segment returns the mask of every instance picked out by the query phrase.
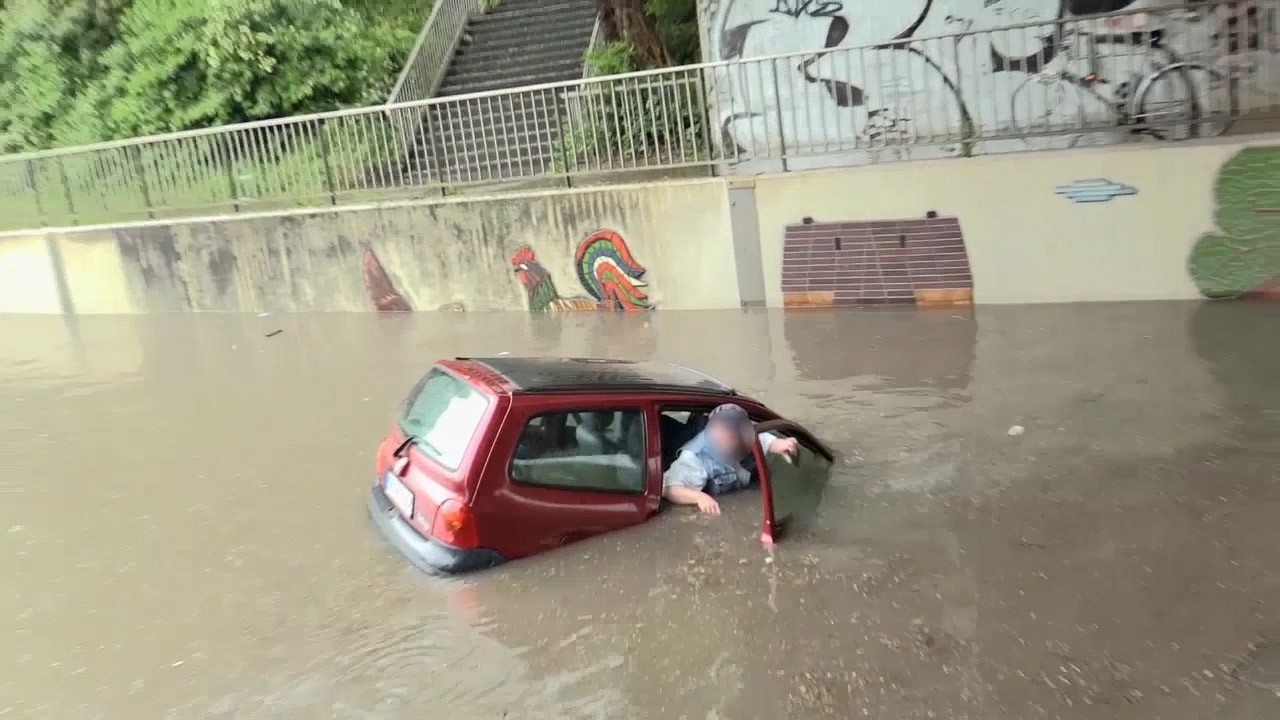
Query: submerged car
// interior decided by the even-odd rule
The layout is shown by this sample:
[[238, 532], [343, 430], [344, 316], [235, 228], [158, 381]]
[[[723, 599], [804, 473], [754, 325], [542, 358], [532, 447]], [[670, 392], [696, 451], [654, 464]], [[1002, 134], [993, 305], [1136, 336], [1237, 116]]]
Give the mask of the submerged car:
[[763, 453], [755, 442], [753, 475], [762, 499], [762, 542], [775, 542], [787, 528], [815, 511], [835, 460], [832, 451], [808, 431], [708, 375], [678, 365], [585, 358], [500, 357], [442, 359], [411, 389], [377, 451], [375, 476], [367, 501], [371, 517], [384, 536], [419, 569], [439, 575], [485, 568], [650, 520], [662, 506], [662, 477], [684, 444], [702, 429], [712, 408], [729, 401], [743, 407], [760, 430], [799, 440], [795, 459]]

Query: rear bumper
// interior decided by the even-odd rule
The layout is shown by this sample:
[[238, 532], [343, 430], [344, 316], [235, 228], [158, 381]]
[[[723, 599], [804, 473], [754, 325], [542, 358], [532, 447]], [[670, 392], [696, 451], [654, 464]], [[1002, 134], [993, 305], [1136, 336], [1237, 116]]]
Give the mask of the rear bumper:
[[435, 539], [424, 537], [397, 512], [380, 485], [375, 483], [371, 486], [367, 500], [367, 507], [371, 518], [386, 540], [420, 570], [435, 575], [460, 573], [492, 567], [506, 561], [501, 555], [490, 549], [465, 549], [446, 544]]

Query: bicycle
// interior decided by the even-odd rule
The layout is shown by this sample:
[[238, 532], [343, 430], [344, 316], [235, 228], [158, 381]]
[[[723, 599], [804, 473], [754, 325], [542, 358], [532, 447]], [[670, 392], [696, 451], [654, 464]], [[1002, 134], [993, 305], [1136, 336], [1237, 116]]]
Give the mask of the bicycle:
[[[1083, 21], [1078, 25], [1057, 24], [1054, 32], [1053, 53], [1046, 65], [1058, 66], [1057, 70], [1043, 69], [1026, 77], [1011, 93], [1010, 104], [1012, 129], [1026, 136], [1044, 129], [1080, 129], [1082, 133], [1123, 127], [1133, 134], [1164, 140], [1220, 136], [1229, 130], [1236, 112], [1233, 86], [1238, 74], [1236, 67], [1223, 71], [1215, 66], [1231, 60], [1229, 55], [1212, 64], [1181, 58], [1165, 46], [1163, 29], [1144, 29], [1145, 16], [1126, 16], [1108, 19], [1108, 25], [1099, 29], [1096, 21]], [[1118, 82], [1105, 76], [1099, 69], [1103, 61], [1114, 61], [1134, 54], [1142, 54], [1141, 64]], [[1028, 88], [1047, 86], [1040, 96], [1045, 106], [1037, 122], [1019, 126], [1020, 98], [1030, 108], [1035, 99]], [[1080, 109], [1080, 125], [1064, 128], [1052, 120], [1064, 104], [1073, 101]], [[1201, 87], [1225, 93], [1226, 112], [1219, 111], [1217, 102], [1210, 102], [1208, 114], [1200, 99]], [[1105, 111], [1105, 120], [1087, 119], [1084, 106], [1091, 99]], [[1101, 44], [1129, 49], [1125, 52], [1101, 55], [1096, 47]], [[1082, 61], [1088, 70], [1077, 74], [1067, 69]], [[1073, 147], [1081, 136], [1075, 137], [1068, 145]], [[1187, 20], [1197, 11], [1187, 10]], [[1125, 26], [1115, 21], [1130, 21]]]

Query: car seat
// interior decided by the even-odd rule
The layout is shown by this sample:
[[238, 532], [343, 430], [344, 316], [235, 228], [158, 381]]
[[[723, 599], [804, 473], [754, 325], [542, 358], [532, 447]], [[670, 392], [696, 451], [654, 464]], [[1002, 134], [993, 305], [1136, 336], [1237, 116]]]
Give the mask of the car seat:
[[579, 454], [586, 456], [595, 455], [612, 455], [618, 452], [617, 445], [607, 437], [606, 430], [613, 425], [616, 412], [593, 412], [583, 413], [580, 423], [575, 430]]

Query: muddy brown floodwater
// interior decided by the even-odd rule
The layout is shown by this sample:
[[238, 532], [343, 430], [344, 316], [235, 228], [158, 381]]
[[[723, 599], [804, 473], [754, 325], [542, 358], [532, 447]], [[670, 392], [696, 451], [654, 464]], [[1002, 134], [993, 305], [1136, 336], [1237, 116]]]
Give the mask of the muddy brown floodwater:
[[[757, 718], [1139, 718], [1256, 720], [1280, 716], [1280, 698], [1231, 677], [1251, 644], [1280, 633], [1280, 309], [1261, 305], [1135, 304], [901, 312], [660, 312], [645, 316], [579, 315], [559, 320], [515, 315], [0, 317], [0, 718], [109, 719]], [[757, 498], [733, 497], [719, 519], [668, 511], [649, 524], [460, 580], [426, 579], [381, 543], [364, 515], [373, 451], [403, 393], [436, 356], [503, 352], [667, 359], [703, 368], [757, 395], [829, 440], [843, 455], [817, 522], [769, 554], [756, 540]]]

